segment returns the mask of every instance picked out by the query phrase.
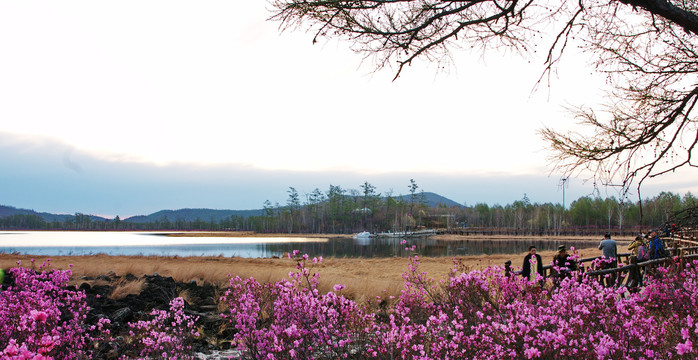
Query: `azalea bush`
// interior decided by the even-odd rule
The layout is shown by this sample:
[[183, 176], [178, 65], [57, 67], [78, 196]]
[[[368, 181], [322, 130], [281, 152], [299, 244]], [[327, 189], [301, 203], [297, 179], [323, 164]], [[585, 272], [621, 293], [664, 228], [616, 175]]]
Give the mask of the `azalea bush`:
[[[194, 357], [191, 351], [191, 338], [200, 336], [196, 330], [195, 323], [198, 318], [184, 313], [184, 299], [179, 297], [171, 300], [169, 310], [152, 310], [151, 319], [138, 321], [134, 323], [129, 323], [132, 350], [130, 355], [144, 359], [165, 359], [169, 360], [184, 359], [193, 359]], [[122, 359], [130, 358], [125, 355]]]
[[530, 282], [520, 277], [508, 277], [501, 266], [456, 274], [438, 288], [432, 280], [417, 272], [417, 262], [413, 260], [405, 288], [387, 323], [376, 323], [377, 357], [388, 359], [477, 359], [565, 358], [612, 359], [695, 358], [698, 353], [693, 345], [698, 338], [698, 325], [694, 319], [698, 296], [698, 262], [683, 264], [680, 269], [675, 266], [658, 271], [659, 277], [648, 279], [648, 284], [641, 292], [631, 293], [622, 288], [604, 287], [591, 277], [581, 277], [581, 281], [574, 280], [577, 276], [563, 279], [554, 287], [549, 284], [542, 286], [536, 281]]
[[310, 274], [305, 265], [307, 254], [298, 261], [297, 272], [289, 274], [289, 280], [262, 285], [253, 279], [232, 278], [226, 298], [230, 306], [230, 322], [238, 331], [235, 339], [248, 359], [294, 359], [365, 358], [388, 359], [526, 359], [584, 358], [593, 359], [672, 359], [695, 358], [698, 354], [693, 344], [698, 340], [698, 322], [693, 319], [698, 300], [698, 262], [680, 263], [657, 271], [641, 291], [631, 293], [622, 288], [606, 287], [593, 278], [574, 273], [569, 277], [546, 283], [507, 275], [502, 266], [464, 272], [453, 271], [448, 279], [436, 280], [419, 271], [419, 257], [411, 257], [403, 292], [391, 305], [378, 311], [361, 308], [338, 293], [319, 294], [317, 290], [318, 274]]
[[[190, 338], [198, 335], [195, 331], [195, 318], [183, 313], [184, 301], [180, 297], [171, 301], [169, 311], [154, 310], [151, 314], [151, 319], [128, 324], [130, 331], [129, 337], [113, 337], [109, 331], [109, 319], [99, 319], [95, 325], [88, 325], [86, 321], [88, 309], [85, 292], [68, 285], [71, 274], [71, 270], [55, 270], [50, 268], [50, 258], [36, 270], [33, 260], [30, 268], [21, 267], [21, 263], [8, 271], [14, 283], [10, 285], [1, 285], [0, 292], [0, 360], [22, 359], [49, 360], [104, 358], [104, 354], [97, 352], [100, 344], [105, 343], [109, 346], [132, 349], [129, 354], [124, 355], [120, 359], [183, 359], [192, 358]], [[122, 344], [126, 340], [130, 344]]]
[[20, 263], [9, 271], [11, 277], [14, 281], [13, 285], [3, 287], [0, 293], [0, 359], [75, 359], [87, 357], [89, 340], [86, 329], [83, 325], [88, 311], [84, 292], [68, 288], [67, 284], [71, 274], [71, 270], [50, 270], [50, 259], [39, 267], [38, 271], [22, 267]]
[[[334, 291], [322, 295], [318, 290], [319, 277], [317, 273], [312, 274], [306, 264], [309, 259], [308, 254], [298, 257], [298, 250], [288, 256], [297, 261], [297, 271], [289, 273], [289, 279], [275, 283], [261, 284], [252, 278], [244, 279], [235, 277], [230, 280], [230, 286], [224, 297], [229, 306], [227, 316], [237, 331], [234, 341], [239, 344], [245, 358], [254, 359], [312, 359], [365, 358], [362, 348], [364, 343], [361, 339], [364, 334], [366, 322], [372, 320], [372, 315], [365, 315], [357, 305], [340, 294], [343, 287], [340, 283], [334, 286]], [[313, 258], [312, 263], [322, 262], [322, 258]]]
[[[230, 308], [223, 314], [235, 332], [233, 341], [244, 359], [554, 359], [562, 358], [607, 359], [694, 359], [698, 357], [698, 323], [695, 312], [698, 307], [698, 263], [676, 258], [674, 263], [653, 269], [644, 282], [645, 286], [636, 291], [604, 286], [595, 278], [576, 273], [547, 282], [533, 281], [512, 274], [497, 266], [480, 270], [460, 271], [456, 265], [447, 278], [435, 280], [420, 270], [419, 256], [413, 256], [404, 275], [404, 288], [399, 296], [361, 305], [343, 296], [343, 285], [337, 283], [331, 292], [322, 293], [318, 290], [319, 276], [311, 268], [323, 259], [301, 255], [296, 251], [288, 256], [297, 265], [286, 280], [262, 284], [252, 278], [232, 277], [223, 299]], [[154, 310], [147, 319], [128, 324], [130, 331], [127, 335], [110, 334], [108, 319], [101, 319], [94, 325], [86, 325], [87, 308], [84, 292], [67, 285], [71, 271], [50, 270], [47, 262], [37, 270], [17, 266], [9, 271], [14, 283], [0, 288], [0, 359], [81, 359], [106, 357], [96, 348], [119, 348], [121, 359], [192, 359], [191, 339], [196, 336], [196, 318], [186, 314], [184, 299], [172, 299], [169, 310]]]

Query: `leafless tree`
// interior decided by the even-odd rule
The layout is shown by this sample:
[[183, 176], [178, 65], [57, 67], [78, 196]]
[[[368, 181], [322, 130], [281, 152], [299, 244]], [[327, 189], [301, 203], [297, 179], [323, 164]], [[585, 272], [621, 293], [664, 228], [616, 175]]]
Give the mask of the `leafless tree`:
[[584, 126], [584, 132], [559, 132], [548, 126], [539, 132], [554, 150], [553, 163], [564, 177], [589, 171], [600, 184], [620, 186], [623, 195], [635, 184], [638, 190], [644, 180], [684, 167], [697, 167], [693, 155], [698, 137], [695, 114], [698, 97], [698, 2], [694, 0], [481, 0], [455, 1], [431, 0], [270, 0], [273, 11], [272, 19], [280, 21], [283, 29], [300, 27], [315, 33], [313, 41], [323, 38], [337, 38], [349, 41], [353, 50], [374, 61], [377, 68], [395, 68], [395, 79], [417, 58], [438, 62], [449, 61], [452, 50], [474, 48], [482, 51], [503, 46], [523, 54], [535, 51], [542, 45], [547, 56], [542, 72], [541, 80], [546, 78], [572, 46], [592, 54], [597, 71], [605, 73], [614, 90], [609, 95], [607, 104], [595, 109], [582, 105], [571, 110]]
[[[612, 2], [602, 11], [593, 13], [585, 12], [582, 33], [586, 49], [597, 55], [595, 63], [597, 69], [606, 73], [614, 88], [605, 107], [597, 110], [586, 107], [579, 107], [573, 111], [588, 133], [560, 133], [548, 127], [540, 132], [554, 149], [558, 167], [568, 174], [587, 169], [592, 171], [596, 179], [607, 185], [618, 185], [624, 193], [633, 184], [637, 185], [638, 195], [642, 183], [645, 179], [662, 175], [682, 167], [697, 167], [692, 157], [698, 138], [695, 115], [695, 106], [698, 99], [698, 58], [696, 50], [698, 17], [694, 16], [696, 3], [692, 1], [675, 5], [665, 2], [639, 3], [629, 2]], [[660, 11], [670, 6], [673, 11]]]

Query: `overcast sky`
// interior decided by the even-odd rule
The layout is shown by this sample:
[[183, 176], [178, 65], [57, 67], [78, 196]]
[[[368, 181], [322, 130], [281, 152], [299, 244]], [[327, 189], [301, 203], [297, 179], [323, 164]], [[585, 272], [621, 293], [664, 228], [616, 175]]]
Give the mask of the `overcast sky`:
[[[325, 192], [331, 184], [354, 190], [367, 180], [382, 193], [407, 194], [410, 179], [414, 179], [423, 191], [435, 192], [462, 204], [507, 204], [526, 195], [534, 202], [563, 202], [559, 178], [546, 159], [549, 155], [537, 132], [544, 124], [564, 130], [575, 126], [563, 106], [593, 104], [603, 96], [605, 81], [585, 68], [581, 58], [571, 58], [552, 81], [552, 88], [531, 92], [543, 68], [542, 60], [501, 53], [476, 54], [461, 50], [454, 53], [453, 65], [440, 72], [437, 65], [417, 61], [395, 82], [390, 68], [374, 73], [372, 63], [350, 51], [348, 43], [334, 41], [312, 44], [312, 35], [301, 31], [279, 33], [278, 23], [266, 21], [270, 15], [264, 1], [28, 1], [0, 3], [0, 204], [49, 212], [128, 216], [178, 208], [261, 209], [265, 200], [285, 205], [290, 185], [303, 195], [317, 188]], [[652, 196], [662, 190], [697, 192], [698, 177], [692, 172], [648, 183], [643, 195]], [[576, 177], [565, 190], [567, 201], [593, 192], [593, 184]], [[601, 196], [617, 194], [601, 189]]]

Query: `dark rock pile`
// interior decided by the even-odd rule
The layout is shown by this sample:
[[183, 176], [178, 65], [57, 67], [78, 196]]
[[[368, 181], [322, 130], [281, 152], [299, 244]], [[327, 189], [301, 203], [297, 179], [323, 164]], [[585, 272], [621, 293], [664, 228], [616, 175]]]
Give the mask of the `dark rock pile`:
[[[128, 345], [129, 322], [151, 319], [150, 313], [154, 310], [169, 310], [169, 304], [172, 299], [181, 296], [185, 299], [184, 313], [199, 318], [196, 324], [201, 336], [193, 340], [192, 351], [199, 353], [208, 353], [227, 349], [233, 336], [233, 330], [221, 316], [218, 306], [218, 300], [223, 290], [208, 284], [199, 285], [194, 281], [187, 283], [178, 283], [171, 277], [162, 277], [157, 274], [138, 277], [128, 274], [122, 277], [112, 273], [94, 278], [83, 277], [79, 287], [87, 295], [87, 303], [90, 308], [87, 320], [88, 325], [94, 325], [102, 318], [108, 318], [111, 322], [110, 330], [114, 341], [102, 344], [98, 350], [99, 357], [110, 359], [119, 357], [131, 351]], [[112, 295], [118, 287], [136, 281], [142, 281], [140, 293], [128, 295], [115, 299]]]

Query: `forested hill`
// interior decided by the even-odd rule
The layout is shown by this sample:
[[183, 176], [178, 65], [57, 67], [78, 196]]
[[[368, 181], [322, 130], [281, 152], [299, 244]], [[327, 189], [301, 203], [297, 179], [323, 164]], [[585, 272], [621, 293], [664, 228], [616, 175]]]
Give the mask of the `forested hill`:
[[[258, 216], [262, 214], [262, 210], [226, 210], [204, 209], [181, 209], [177, 210], [162, 210], [149, 215], [140, 215], [120, 220], [135, 223], [143, 223], [168, 220], [173, 222], [178, 221], [192, 221], [199, 220], [208, 221], [213, 220], [217, 222], [225, 218], [232, 216], [245, 217], [254, 216]], [[98, 216], [78, 213], [72, 214], [55, 214], [44, 212], [37, 212], [33, 210], [21, 209], [9, 206], [0, 205], [0, 218], [12, 217], [18, 215], [26, 217], [34, 217], [50, 223], [57, 222], [76, 221], [76, 218], [87, 218], [93, 222], [107, 221], [114, 220]]]
[[[34, 216], [39, 218], [46, 222], [64, 222], [75, 217], [75, 214], [55, 214], [44, 212], [37, 212], [33, 210], [24, 209], [20, 209], [10, 206], [0, 205], [0, 218], [13, 216], [18, 215], [30, 216]], [[102, 217], [91, 215], [87, 215], [91, 221], [103, 221], [108, 220]]]
[[194, 221], [198, 220], [219, 222], [223, 219], [233, 216], [240, 217], [259, 216], [263, 214], [263, 210], [226, 210], [204, 209], [180, 209], [178, 210], [162, 210], [146, 216], [133, 216], [122, 220], [124, 221], [134, 223], [144, 223], [168, 220], [172, 222], [180, 220], [189, 221]]
[[[251, 210], [225, 210], [203, 209], [190, 209], [171, 210], [162, 210], [146, 216], [134, 216], [122, 220], [133, 223], [143, 223], [167, 220], [172, 221], [182, 220], [187, 221], [196, 221], [197, 219], [203, 221], [213, 221], [218, 222], [224, 219], [232, 216], [246, 218], [252, 216], [259, 216], [263, 215], [263, 209]], [[446, 207], [462, 206], [454, 201], [437, 194], [429, 192], [425, 192], [414, 195], [417, 197], [416, 201], [424, 203], [429, 207], [437, 207], [444, 204]], [[406, 202], [410, 201], [411, 195], [402, 195], [395, 198]]]
[[[135, 223], [142, 223], [160, 221], [166, 219], [170, 221], [182, 220], [187, 221], [196, 221], [197, 219], [203, 221], [208, 221], [212, 220], [218, 222], [226, 218], [233, 216], [245, 218], [252, 216], [259, 216], [263, 215], [263, 209], [251, 210], [225, 210], [203, 209], [180, 209], [178, 210], [162, 210], [146, 216], [136, 216], [123, 219], [123, 221]], [[441, 204], [447, 207], [462, 206], [456, 202], [440, 195], [429, 192], [424, 192], [415, 194], [415, 202], [420, 202], [429, 207], [439, 207]], [[395, 198], [409, 203], [412, 195], [402, 195]], [[281, 207], [285, 206], [282, 203]]]
[[[163, 210], [147, 215], [141, 215], [129, 217], [121, 220], [122, 221], [134, 223], [143, 223], [168, 221], [172, 222], [179, 221], [194, 221], [198, 220], [207, 222], [212, 220], [218, 222], [224, 219], [232, 216], [246, 218], [252, 216], [259, 216], [263, 215], [263, 209], [249, 210], [222, 210], [201, 208], [197, 209], [186, 208], [177, 210]], [[88, 217], [90, 221], [104, 221], [111, 220], [99, 216], [79, 214], [54, 214], [0, 205], [0, 218], [18, 215], [31, 215], [36, 216], [47, 222], [63, 222], [72, 220], [78, 215]], [[439, 207], [441, 204], [447, 207], [462, 206], [456, 202], [440, 195], [431, 192], [415, 193], [415, 201], [422, 203], [429, 207]], [[401, 195], [394, 198], [399, 201], [410, 202], [412, 195]], [[283, 207], [284, 203], [279, 206]]]
[[527, 196], [510, 204], [489, 206], [483, 203], [466, 206], [432, 193], [417, 193], [386, 198], [379, 195], [361, 196], [355, 193], [349, 195], [344, 192], [333, 192], [302, 202], [297, 193], [289, 197], [288, 203], [272, 206], [268, 201], [261, 210], [228, 210], [194, 209], [164, 210], [145, 216], [139, 216], [123, 219], [117, 217], [110, 219], [78, 213], [74, 215], [58, 215], [0, 206], [0, 230], [42, 229], [71, 230], [245, 230], [267, 233], [324, 233], [347, 234], [359, 232], [404, 231], [420, 228], [443, 228], [466, 227], [507, 229], [512, 231], [534, 233], [567, 231], [577, 233], [579, 229], [595, 231], [620, 230], [634, 232], [660, 226], [670, 220], [674, 222], [674, 215], [697, 207], [698, 201], [690, 192], [682, 196], [668, 192], [644, 200], [641, 208], [640, 203], [620, 202], [616, 198], [583, 197], [570, 202], [569, 209], [563, 209], [560, 204], [531, 202]]
[[[448, 207], [462, 207], [463, 205], [456, 202], [452, 200], [437, 194], [430, 192], [424, 192], [415, 194], [416, 202], [420, 202], [431, 208], [438, 207], [442, 205]], [[396, 200], [401, 201], [407, 202], [409, 203], [413, 195], [401, 195], [396, 197]]]

